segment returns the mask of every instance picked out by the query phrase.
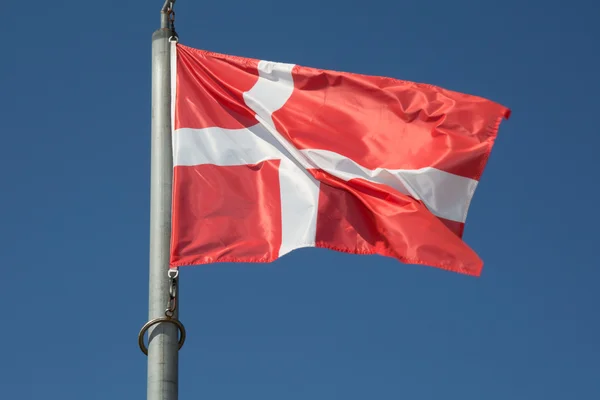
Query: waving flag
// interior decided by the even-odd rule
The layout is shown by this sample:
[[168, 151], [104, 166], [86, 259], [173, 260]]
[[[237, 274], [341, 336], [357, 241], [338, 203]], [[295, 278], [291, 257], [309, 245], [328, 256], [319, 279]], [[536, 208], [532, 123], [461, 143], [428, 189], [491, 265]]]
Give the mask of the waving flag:
[[478, 255], [461, 240], [468, 208], [492, 148], [501, 120], [511, 114], [507, 108], [485, 99], [432, 86], [388, 78], [331, 71], [207, 52], [174, 43], [172, 49], [173, 103], [173, 140], [174, 164], [171, 267], [219, 262], [270, 262], [295, 249], [306, 247], [318, 247], [356, 254], [376, 254], [392, 257], [406, 263], [427, 265], [478, 276], [483, 264]]

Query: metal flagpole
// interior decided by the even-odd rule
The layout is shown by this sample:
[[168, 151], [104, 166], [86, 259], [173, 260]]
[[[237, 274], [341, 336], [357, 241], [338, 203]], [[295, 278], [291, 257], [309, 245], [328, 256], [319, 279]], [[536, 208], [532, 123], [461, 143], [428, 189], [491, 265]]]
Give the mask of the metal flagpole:
[[[177, 317], [176, 296], [177, 282], [176, 271], [169, 271], [169, 262], [171, 227], [172, 183], [173, 166], [171, 132], [171, 97], [170, 38], [175, 36], [172, 17], [174, 0], [166, 0], [161, 11], [161, 27], [152, 34], [152, 87], [151, 150], [150, 247], [149, 278], [149, 322], [142, 328], [139, 339], [140, 347], [148, 355], [147, 372], [147, 400], [178, 400], [178, 350], [185, 338], [185, 332]], [[147, 350], [143, 344], [143, 335], [147, 329], [149, 333]]]

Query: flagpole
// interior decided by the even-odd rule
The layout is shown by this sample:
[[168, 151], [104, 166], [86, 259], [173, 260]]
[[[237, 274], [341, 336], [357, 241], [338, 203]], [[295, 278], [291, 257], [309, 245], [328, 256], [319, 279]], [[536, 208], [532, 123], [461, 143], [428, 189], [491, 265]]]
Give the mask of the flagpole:
[[[171, 283], [168, 276], [171, 228], [172, 179], [173, 167], [171, 133], [171, 105], [170, 38], [175, 35], [170, 18], [175, 0], [166, 0], [161, 10], [161, 27], [152, 34], [152, 90], [151, 141], [150, 250], [149, 271], [149, 320], [163, 317], [170, 298], [169, 291]], [[148, 331], [147, 400], [178, 400], [178, 328], [175, 324], [162, 322], [151, 327]], [[177, 321], [177, 312], [175, 308], [173, 318]]]

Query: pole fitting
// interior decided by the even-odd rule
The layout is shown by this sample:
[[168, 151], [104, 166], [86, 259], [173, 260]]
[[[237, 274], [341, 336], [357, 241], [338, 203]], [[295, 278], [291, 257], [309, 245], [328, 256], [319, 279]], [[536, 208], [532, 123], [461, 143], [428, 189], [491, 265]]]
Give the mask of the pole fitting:
[[175, 325], [179, 331], [178, 349], [181, 349], [186, 339], [186, 331], [184, 325], [179, 321], [175, 315], [175, 312], [177, 308], [177, 296], [178, 298], [177, 290], [179, 271], [178, 269], [169, 269], [167, 273], [169, 280], [169, 298], [167, 302], [167, 306], [164, 317], [155, 318], [147, 322], [141, 329], [138, 335], [138, 344], [142, 352], [146, 355], [148, 355], [148, 349], [144, 342], [144, 337], [149, 328], [160, 323], [170, 323]]
[[146, 355], [148, 355], [148, 349], [144, 341], [144, 337], [149, 328], [160, 323], [169, 323], [173, 324], [178, 328], [179, 332], [178, 349], [181, 349], [185, 342], [186, 336], [186, 332], [185, 328], [182, 323], [178, 320], [173, 318], [165, 317], [159, 317], [147, 322], [141, 329], [138, 335], [138, 344], [142, 352]]
[[177, 37], [177, 34], [175, 30], [175, 15], [174, 6], [175, 0], [166, 0], [161, 10], [161, 29], [166, 29], [170, 30], [173, 34], [173, 36]]
[[176, 0], [165, 0], [165, 2], [163, 6], [161, 11], [164, 12], [165, 12], [169, 9], [173, 9], [173, 6]]

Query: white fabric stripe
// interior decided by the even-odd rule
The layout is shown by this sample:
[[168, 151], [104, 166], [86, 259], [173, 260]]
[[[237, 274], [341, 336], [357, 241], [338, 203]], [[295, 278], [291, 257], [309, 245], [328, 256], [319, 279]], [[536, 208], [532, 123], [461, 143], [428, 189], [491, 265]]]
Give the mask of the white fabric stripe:
[[273, 113], [281, 108], [291, 96], [294, 90], [294, 86], [292, 74], [293, 64], [287, 64], [263, 61], [259, 61], [258, 68], [259, 78], [257, 82], [249, 91], [244, 93], [244, 100], [247, 106], [255, 112], [260, 117], [266, 121], [271, 125], [274, 126], [271, 118]]
[[[396, 190], [423, 202], [434, 215], [458, 222], [465, 222], [469, 205], [478, 182], [430, 167], [415, 170], [399, 169], [367, 169], [348, 158], [333, 152], [322, 150], [302, 150], [301, 153], [316, 167], [344, 180], [360, 178], [373, 182], [387, 185]], [[185, 165], [212, 164], [221, 166], [254, 164], [267, 160], [279, 159], [288, 161], [293, 164], [291, 156], [279, 141], [272, 136], [263, 125], [256, 125], [250, 128], [228, 130], [220, 128], [194, 129], [178, 129], [175, 135], [175, 165]], [[302, 170], [295, 164], [298, 174], [294, 177], [307, 176], [306, 170]], [[294, 192], [293, 196], [298, 196], [305, 192]]]
[[244, 94], [244, 99], [249, 108], [256, 112], [256, 120], [267, 130], [271, 137], [277, 140], [283, 148], [285, 148], [297, 165], [304, 169], [310, 168], [311, 166], [297, 148], [290, 143], [276, 130], [275, 125], [272, 119], [272, 113], [276, 111], [285, 104], [293, 92], [294, 87], [292, 75], [293, 64], [288, 64], [260, 61], [258, 66], [259, 76], [260, 77], [256, 85], [249, 91]]
[[305, 169], [301, 169], [292, 161], [288, 158], [283, 158], [279, 169], [281, 206], [282, 212], [282, 241], [279, 253], [279, 257], [295, 249], [303, 247], [315, 247], [316, 235], [318, 205], [320, 190], [320, 182], [311, 175]]
[[318, 168], [346, 181], [353, 179], [360, 178], [371, 182], [383, 184], [423, 202], [432, 213], [439, 217], [459, 222], [465, 222], [468, 208], [477, 185], [478, 181], [456, 175], [431, 167], [412, 170], [400, 169], [388, 169], [378, 168], [373, 170], [365, 168], [354, 161], [337, 153], [325, 150], [314, 150], [302, 150], [303, 154], [313, 162]]
[[[279, 151], [281, 161], [279, 170], [282, 229], [282, 242], [279, 252], [280, 257], [293, 250], [302, 247], [314, 246], [316, 238], [316, 225], [320, 183], [309, 174], [304, 166], [298, 163], [301, 159], [290, 152], [298, 151], [285, 140], [272, 140], [283, 137], [276, 131], [271, 114], [281, 108], [293, 93], [294, 87], [292, 74], [293, 64], [289, 64], [260, 61], [258, 65], [259, 78], [257, 82], [248, 92], [244, 93], [244, 99], [247, 106], [255, 112], [260, 127], [268, 132], [262, 137], [264, 141], [270, 144]], [[261, 130], [261, 135], [266, 132]]]
[[174, 166], [190, 166], [204, 164], [213, 164], [219, 166], [230, 166], [256, 164], [263, 161], [281, 159], [285, 157], [282, 146], [272, 138], [264, 126], [259, 124], [249, 128], [235, 129], [226, 129], [215, 127], [201, 129], [181, 128], [177, 130], [174, 136]]

